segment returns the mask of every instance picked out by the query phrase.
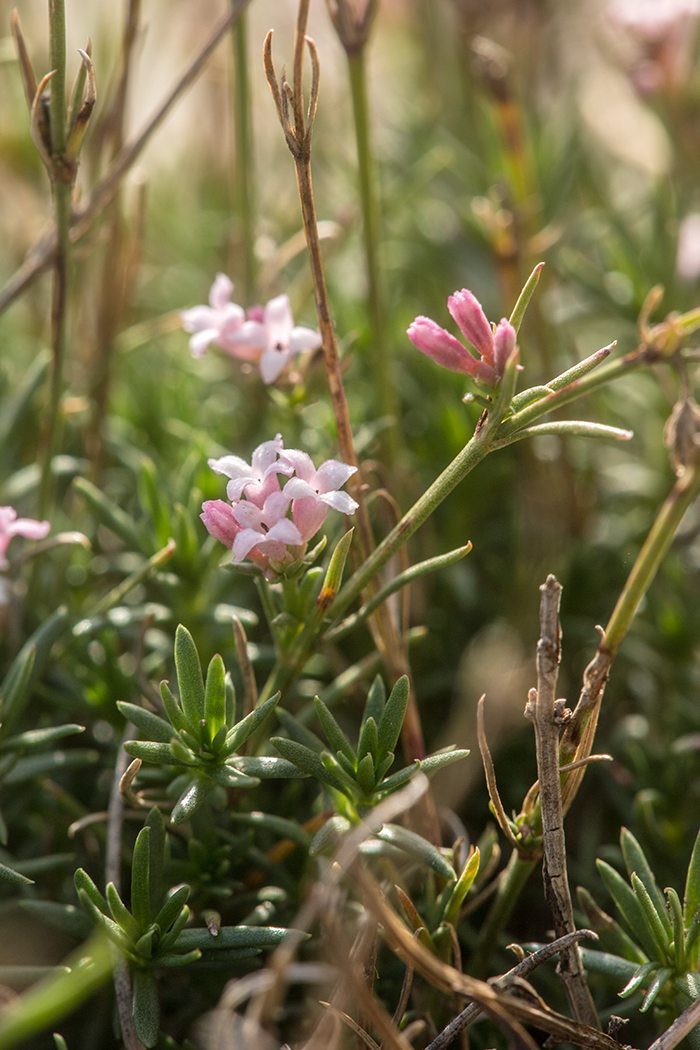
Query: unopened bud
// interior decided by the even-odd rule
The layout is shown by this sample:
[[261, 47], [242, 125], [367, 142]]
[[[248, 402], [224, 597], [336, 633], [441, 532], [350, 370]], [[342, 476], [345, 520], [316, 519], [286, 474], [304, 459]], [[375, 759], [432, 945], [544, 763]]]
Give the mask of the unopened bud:
[[665, 426], [664, 433], [664, 443], [669, 451], [671, 462], [678, 476], [682, 475], [687, 468], [692, 466], [696, 463], [700, 446], [700, 407], [693, 398], [689, 397], [677, 402]]

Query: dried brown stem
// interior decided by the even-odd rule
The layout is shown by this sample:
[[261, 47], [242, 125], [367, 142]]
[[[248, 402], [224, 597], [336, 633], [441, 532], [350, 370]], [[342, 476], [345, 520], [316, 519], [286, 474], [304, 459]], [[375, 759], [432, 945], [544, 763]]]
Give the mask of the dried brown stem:
[[[165, 118], [176, 101], [192, 84], [204, 67], [213, 51], [248, 5], [251, 0], [237, 0], [218, 21], [207, 41], [177, 81], [156, 111], [140, 133], [122, 147], [107, 171], [94, 187], [86, 204], [81, 208], [75, 210], [71, 230], [71, 240], [74, 244], [86, 233], [95, 219], [115, 196], [122, 179], [132, 166], [153, 134]], [[0, 313], [52, 263], [57, 247], [57, 238], [55, 228], [48, 234], [43, 234], [31, 249], [25, 262], [13, 276], [0, 294]]]
[[[540, 619], [540, 637], [537, 647], [537, 690], [531, 690], [527, 710], [533, 719], [535, 731], [543, 841], [543, 874], [545, 897], [552, 913], [557, 938], [575, 931], [575, 926], [568, 882], [559, 761], [559, 734], [561, 723], [561, 703], [555, 698], [560, 657], [560, 641], [559, 610], [561, 587], [551, 573], [541, 588]], [[594, 1004], [587, 985], [578, 947], [575, 942], [561, 951], [558, 971], [566, 990], [570, 1005], [576, 1019], [594, 1027], [599, 1027]]]
[[649, 1050], [671, 1050], [678, 1045], [681, 1041], [700, 1021], [700, 999], [693, 1002], [670, 1026], [649, 1048]]
[[497, 821], [502, 832], [516, 851], [530, 859], [531, 852], [524, 854], [521, 843], [513, 833], [499, 794], [496, 779], [495, 770], [485, 732], [484, 719], [485, 694], [481, 696], [477, 708], [477, 727], [478, 743], [484, 769], [486, 781], [492, 808]]

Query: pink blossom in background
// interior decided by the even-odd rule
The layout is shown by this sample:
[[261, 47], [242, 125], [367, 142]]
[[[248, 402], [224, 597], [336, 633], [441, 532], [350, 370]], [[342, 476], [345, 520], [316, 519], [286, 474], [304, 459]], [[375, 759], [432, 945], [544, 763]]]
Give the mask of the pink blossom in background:
[[[299, 450], [284, 450], [281, 436], [263, 443], [254, 450], [250, 464], [234, 455], [209, 460], [209, 464], [215, 471], [228, 477], [227, 493], [231, 504], [219, 499], [203, 503], [201, 517], [209, 533], [232, 550], [234, 563], [249, 559], [260, 567], [268, 579], [274, 579], [289, 565], [303, 556], [307, 544], [323, 524], [330, 508], [345, 514], [353, 514], [358, 505], [348, 494], [338, 490], [358, 468], [333, 459], [325, 461], [317, 470], [308, 454]], [[279, 475], [288, 477], [281, 489]]]
[[676, 261], [676, 272], [683, 280], [694, 281], [700, 276], [700, 213], [694, 212], [686, 216], [679, 225]]
[[288, 296], [283, 294], [274, 298], [267, 303], [263, 310], [262, 320], [250, 319], [246, 321], [236, 335], [237, 340], [260, 352], [258, 366], [264, 383], [269, 384], [275, 381], [284, 370], [300, 352], [318, 349], [322, 344], [322, 338], [318, 332], [308, 328], [294, 325], [290, 302]]
[[517, 336], [514, 328], [504, 317], [494, 331], [476, 297], [468, 289], [461, 289], [448, 298], [448, 309], [464, 336], [479, 354], [479, 358], [475, 357], [466, 346], [435, 322], [424, 316], [417, 317], [408, 328], [407, 334], [416, 347], [443, 367], [466, 374], [479, 384], [492, 388], [501, 381], [507, 361], [516, 348]]
[[16, 535], [35, 540], [45, 538], [51, 527], [49, 522], [26, 518], [17, 518], [17, 512], [10, 506], [1, 506], [0, 511], [0, 569], [6, 569], [9, 563], [6, 557], [6, 553], [11, 540]]
[[211, 343], [238, 357], [235, 334], [245, 321], [246, 315], [242, 307], [230, 301], [234, 285], [226, 275], [218, 274], [209, 292], [209, 305], [199, 305], [180, 313], [185, 332], [193, 333], [189, 343], [192, 356], [196, 358], [203, 356]]
[[189, 345], [193, 357], [202, 357], [212, 343], [235, 358], [257, 364], [264, 384], [273, 383], [291, 364], [298, 353], [318, 349], [322, 344], [321, 336], [317, 331], [294, 324], [289, 297], [283, 294], [272, 299], [264, 307], [257, 305], [245, 310], [237, 304], [230, 301], [234, 285], [226, 275], [218, 274], [210, 291], [208, 305], [199, 305], [181, 313], [184, 330], [192, 334]]

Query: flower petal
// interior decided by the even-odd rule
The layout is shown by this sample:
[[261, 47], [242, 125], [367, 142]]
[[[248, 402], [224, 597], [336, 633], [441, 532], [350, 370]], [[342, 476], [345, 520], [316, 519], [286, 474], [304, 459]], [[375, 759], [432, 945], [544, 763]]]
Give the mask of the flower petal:
[[189, 333], [196, 332], [211, 328], [218, 332], [218, 314], [208, 306], [203, 305], [199, 305], [180, 312], [180, 316], [184, 330]]
[[298, 545], [302, 543], [302, 537], [298, 528], [291, 519], [283, 518], [278, 521], [270, 528], [265, 537], [265, 540], [280, 542], [286, 544]]
[[42, 539], [46, 537], [51, 527], [50, 522], [46, 520], [42, 521], [31, 519], [18, 518], [10, 524], [6, 530], [7, 534], [11, 536], [20, 535], [26, 538], [35, 539]]
[[218, 329], [210, 328], [199, 331], [192, 335], [189, 341], [190, 350], [192, 357], [197, 358], [204, 356], [209, 345], [217, 339], [219, 333]]
[[297, 476], [307, 482], [311, 483], [315, 480], [316, 472], [311, 457], [303, 451], [291, 449], [293, 450], [285, 450], [280, 457], [280, 461], [290, 464], [296, 472]]
[[517, 334], [513, 326], [504, 318], [499, 322], [494, 335], [494, 358], [492, 363], [499, 378], [502, 378], [506, 364], [516, 345], [517, 339]]
[[289, 340], [289, 346], [292, 353], [297, 353], [310, 350], [315, 350], [322, 346], [323, 341], [320, 332], [301, 326], [295, 326], [291, 332]]
[[253, 468], [240, 457], [230, 454], [217, 459], [212, 458], [208, 459], [208, 466], [216, 472], [233, 479], [252, 475]]
[[274, 382], [279, 376], [290, 362], [292, 355], [288, 347], [283, 349], [272, 348], [263, 352], [258, 365], [263, 382], [268, 385]]
[[267, 332], [264, 324], [254, 320], [246, 320], [236, 331], [236, 341], [251, 347], [254, 347], [261, 351], [267, 347]]
[[257, 446], [253, 452], [251, 462], [253, 470], [261, 480], [264, 475], [275, 462], [280, 454], [283, 450], [283, 439], [279, 432], [274, 439], [264, 442]]
[[316, 482], [318, 491], [322, 493], [341, 488], [353, 474], [357, 472], [357, 467], [345, 463], [335, 459], [330, 459], [323, 462], [316, 473]]
[[319, 500], [336, 510], [344, 514], [352, 514], [356, 511], [358, 504], [350, 495], [344, 492], [334, 491], [319, 495]]
[[211, 307], [215, 310], [219, 311], [223, 310], [230, 301], [234, 286], [232, 282], [228, 276], [222, 273], [218, 273], [211, 287], [209, 295], [209, 302]]
[[298, 527], [303, 542], [308, 542], [322, 526], [328, 514], [328, 506], [317, 498], [302, 498], [294, 500], [292, 504], [292, 515], [294, 524]]
[[200, 516], [209, 533], [228, 547], [232, 548], [236, 537], [241, 530], [233, 515], [232, 507], [222, 499], [203, 502]]
[[288, 295], [284, 294], [271, 299], [264, 308], [265, 324], [268, 349], [288, 349], [293, 326], [293, 317]]
[[283, 489], [283, 493], [290, 499], [302, 499], [309, 498], [318, 501], [319, 497], [317, 490], [301, 478], [295, 477], [286, 482]]
[[259, 540], [264, 539], [264, 534], [253, 529], [249, 528], [245, 528], [236, 536], [232, 550], [234, 563], [242, 561], [257, 544]]
[[246, 500], [242, 500], [235, 504], [232, 511], [235, 519], [240, 526], [245, 529], [255, 529], [262, 534], [263, 511], [250, 501]]

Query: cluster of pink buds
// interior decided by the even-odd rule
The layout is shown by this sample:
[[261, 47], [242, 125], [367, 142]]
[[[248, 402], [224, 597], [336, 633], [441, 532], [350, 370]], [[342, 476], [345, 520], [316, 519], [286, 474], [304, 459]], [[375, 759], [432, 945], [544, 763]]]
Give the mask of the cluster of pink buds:
[[16, 510], [10, 506], [1, 506], [0, 511], [0, 570], [7, 569], [9, 564], [6, 555], [10, 543], [13, 537], [17, 535], [36, 540], [45, 538], [50, 530], [50, 523], [46, 521], [40, 521], [28, 518], [18, 518]]
[[[250, 464], [233, 454], [208, 461], [211, 468], [229, 478], [227, 493], [230, 503], [220, 500], [207, 501], [203, 505], [201, 517], [209, 533], [232, 550], [234, 563], [247, 558], [259, 566], [268, 579], [273, 579], [304, 554], [308, 542], [322, 526], [331, 507], [346, 515], [354, 513], [358, 504], [346, 493], [338, 490], [358, 468], [333, 459], [327, 460], [316, 470], [308, 453], [297, 450], [285, 450], [279, 433], [273, 440], [262, 443], [254, 450]], [[287, 479], [282, 489], [279, 482], [280, 475]]]
[[312, 329], [295, 326], [288, 295], [280, 295], [270, 300], [265, 307], [253, 306], [246, 311], [231, 300], [234, 285], [226, 275], [218, 274], [210, 290], [209, 305], [198, 305], [181, 313], [184, 330], [192, 334], [189, 347], [194, 358], [203, 356], [210, 344], [216, 345], [236, 359], [256, 363], [265, 384], [273, 383], [292, 362], [298, 353], [317, 349], [323, 344], [320, 334]]
[[493, 388], [499, 384], [503, 376], [506, 363], [516, 349], [517, 335], [513, 327], [504, 317], [495, 328], [489, 323], [479, 302], [469, 290], [461, 289], [448, 298], [448, 309], [464, 336], [479, 355], [478, 359], [457, 339], [431, 319], [421, 316], [417, 317], [408, 328], [407, 334], [417, 348], [444, 367], [467, 375], [482, 386]]

